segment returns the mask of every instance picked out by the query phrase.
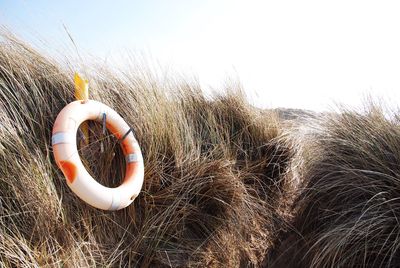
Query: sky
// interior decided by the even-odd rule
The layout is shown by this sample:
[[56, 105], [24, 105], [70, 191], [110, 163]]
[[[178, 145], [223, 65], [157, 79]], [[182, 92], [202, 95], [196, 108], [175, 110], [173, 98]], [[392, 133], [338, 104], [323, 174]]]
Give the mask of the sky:
[[75, 53], [66, 30], [71, 34], [80, 53], [94, 56], [100, 59], [122, 59], [126, 52], [145, 53], [162, 65], [186, 74], [196, 76], [206, 91], [222, 89], [227, 80], [236, 79], [240, 81], [251, 103], [262, 108], [286, 107], [322, 111], [330, 109], [339, 103], [358, 108], [368, 95], [382, 99], [394, 107], [399, 106], [400, 86], [400, 1], [339, 0], [333, 1], [313, 0], [281, 0], [277, 1], [235, 0], [196, 1], [192, 0], [106, 1], [54, 1], [0, 0], [0, 23], [29, 42], [35, 43], [38, 39], [46, 41], [38, 44], [47, 50], [66, 55]]

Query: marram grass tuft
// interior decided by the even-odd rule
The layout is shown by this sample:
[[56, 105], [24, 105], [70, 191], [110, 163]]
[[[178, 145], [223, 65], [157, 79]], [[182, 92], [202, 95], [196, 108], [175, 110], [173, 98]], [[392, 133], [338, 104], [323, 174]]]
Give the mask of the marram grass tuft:
[[[103, 211], [90, 207], [74, 195], [67, 186], [63, 175], [55, 164], [51, 146], [51, 132], [56, 116], [66, 104], [74, 100], [73, 68], [44, 56], [10, 35], [1, 34], [0, 42], [0, 267], [397, 267], [400, 261], [400, 118], [397, 113], [389, 118], [379, 107], [371, 105], [367, 112], [343, 110], [339, 113], [318, 114], [292, 110], [260, 110], [249, 105], [238, 86], [232, 86], [222, 94], [206, 98], [197, 82], [173, 77], [160, 79], [145, 66], [135, 65], [123, 72], [105, 66], [85, 64], [91, 71], [85, 74], [90, 82], [90, 98], [104, 103], [117, 111], [134, 130], [144, 155], [145, 175], [142, 191], [131, 206], [116, 212]], [[100, 123], [88, 122], [90, 143], [79, 145], [79, 153], [86, 167], [99, 182], [108, 187], [116, 187], [124, 176], [125, 162], [117, 139], [108, 133], [103, 133]], [[83, 139], [79, 132], [76, 139]]]
[[[197, 83], [171, 80], [160, 83], [140, 71], [122, 72], [117, 75], [105, 67], [94, 67], [88, 78], [90, 82], [90, 98], [101, 101], [116, 110], [133, 128], [143, 152], [145, 164], [145, 177], [142, 191], [132, 205], [120, 211], [107, 212], [92, 208], [74, 195], [66, 185], [64, 177], [54, 162], [51, 145], [51, 130], [57, 114], [68, 103], [74, 100], [73, 70], [41, 55], [24, 43], [3, 34], [0, 43], [0, 262], [3, 267], [30, 267], [41, 266], [64, 267], [239, 267], [257, 267], [266, 263], [265, 259], [278, 234], [287, 228], [288, 210], [286, 193], [292, 192], [287, 170], [292, 152], [290, 144], [281, 138], [282, 126], [274, 112], [261, 111], [249, 105], [238, 88], [232, 88], [226, 93], [210, 98], [204, 97]], [[124, 160], [117, 140], [108, 133], [104, 136], [99, 123], [89, 122], [90, 144], [78, 148], [85, 165], [99, 182], [110, 187], [117, 186], [124, 174]]]
[[296, 168], [296, 176], [301, 183], [300, 194], [294, 204], [293, 209], [294, 219], [291, 227], [281, 238], [281, 242], [275, 244], [274, 257], [269, 259], [271, 267], [398, 267], [400, 262], [400, 123], [399, 116], [387, 116], [379, 106], [370, 105], [366, 112], [357, 112], [344, 109], [338, 114], [330, 114], [308, 122], [308, 127], [301, 126], [302, 131], [293, 132], [292, 135], [301, 149], [291, 161], [302, 164]]

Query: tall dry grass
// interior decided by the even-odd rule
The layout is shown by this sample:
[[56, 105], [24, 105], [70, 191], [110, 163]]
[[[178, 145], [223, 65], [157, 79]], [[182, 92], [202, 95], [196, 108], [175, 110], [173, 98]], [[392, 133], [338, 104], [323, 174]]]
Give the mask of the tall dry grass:
[[282, 242], [274, 251], [271, 266], [276, 267], [398, 267], [400, 262], [400, 120], [397, 112], [389, 119], [379, 106], [371, 105], [365, 113], [344, 110], [339, 114], [331, 114], [308, 123], [307, 127], [301, 126], [293, 137], [299, 145], [298, 155], [292, 159], [294, 163], [301, 163], [296, 169], [299, 180], [303, 182], [302, 193], [295, 203], [294, 209], [296, 213], [292, 229], [282, 236]]
[[[11, 35], [1, 33], [0, 42], [0, 267], [278, 267], [396, 267], [400, 261], [400, 200], [400, 118], [397, 113], [388, 120], [378, 106], [372, 106], [366, 113], [344, 110], [340, 113], [300, 115], [296, 112], [279, 111], [282, 117], [291, 118], [295, 121], [281, 121], [275, 113], [257, 109], [248, 104], [238, 86], [233, 86], [224, 93], [207, 99], [196, 82], [172, 77], [160, 80], [152, 73], [135, 66], [122, 72], [103, 66], [91, 66], [87, 75], [91, 83], [91, 98], [105, 103], [115, 109], [134, 129], [145, 159], [145, 182], [141, 193], [131, 206], [118, 212], [100, 211], [85, 204], [70, 191], [62, 174], [55, 164], [50, 143], [52, 126], [59, 111], [73, 99], [73, 68], [44, 56]], [[100, 123], [90, 122], [90, 144], [79, 148], [83, 162], [97, 180], [108, 187], [117, 186], [124, 175], [124, 159], [117, 140], [108, 133], [103, 133]]]
[[[170, 80], [159, 83], [149, 75], [136, 70], [116, 74], [102, 65], [89, 74], [91, 98], [101, 101], [115, 109], [134, 129], [145, 159], [145, 179], [141, 194], [128, 208], [115, 212], [100, 211], [85, 204], [70, 191], [54, 161], [50, 142], [53, 123], [59, 111], [73, 99], [73, 70], [41, 55], [27, 45], [8, 35], [0, 36], [0, 264], [5, 267], [53, 266], [58, 267], [136, 267], [208, 267], [257, 267], [266, 263], [265, 259], [279, 233], [285, 231], [292, 185], [287, 170], [292, 152], [290, 143], [281, 138], [281, 125], [275, 114], [258, 110], [250, 106], [236, 88], [211, 99], [204, 97], [197, 83]], [[116, 138], [101, 132], [101, 125], [91, 122], [90, 145], [79, 149], [85, 165], [100, 182], [108, 186], [116, 186], [123, 176], [125, 164]], [[103, 143], [104, 153], [99, 149]]]

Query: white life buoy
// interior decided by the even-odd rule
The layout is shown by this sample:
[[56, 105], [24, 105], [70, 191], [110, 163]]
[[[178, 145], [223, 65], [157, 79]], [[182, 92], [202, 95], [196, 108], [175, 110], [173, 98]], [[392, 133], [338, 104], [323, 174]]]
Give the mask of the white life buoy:
[[[139, 146], [129, 126], [122, 118], [119, 114], [105, 104], [93, 100], [89, 100], [85, 102], [79, 101], [75, 101], [64, 107], [58, 115], [54, 124], [52, 138], [52, 146], [55, 159], [58, 166], [62, 171], [66, 178], [67, 184], [76, 195], [89, 204], [97, 208], [105, 210], [118, 210], [126, 207], [131, 204], [138, 195], [142, 187], [144, 176], [144, 167], [142, 154]], [[102, 121], [104, 113], [106, 120], [106, 126], [121, 142], [122, 149], [126, 160], [126, 172], [125, 177], [121, 185], [115, 188], [109, 188], [102, 185], [95, 180], [88, 172], [83, 165], [77, 150], [76, 138], [77, 130], [81, 123], [87, 120], [93, 120]]]

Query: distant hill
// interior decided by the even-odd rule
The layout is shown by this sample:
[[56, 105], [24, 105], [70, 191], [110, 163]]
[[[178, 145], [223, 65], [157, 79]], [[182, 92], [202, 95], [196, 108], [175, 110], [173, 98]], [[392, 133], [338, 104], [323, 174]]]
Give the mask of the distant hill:
[[273, 109], [269, 109], [272, 111], [276, 113], [280, 119], [285, 120], [297, 120], [307, 118], [316, 118], [319, 114], [319, 113], [309, 110], [300, 109], [286, 108], [277, 108]]

